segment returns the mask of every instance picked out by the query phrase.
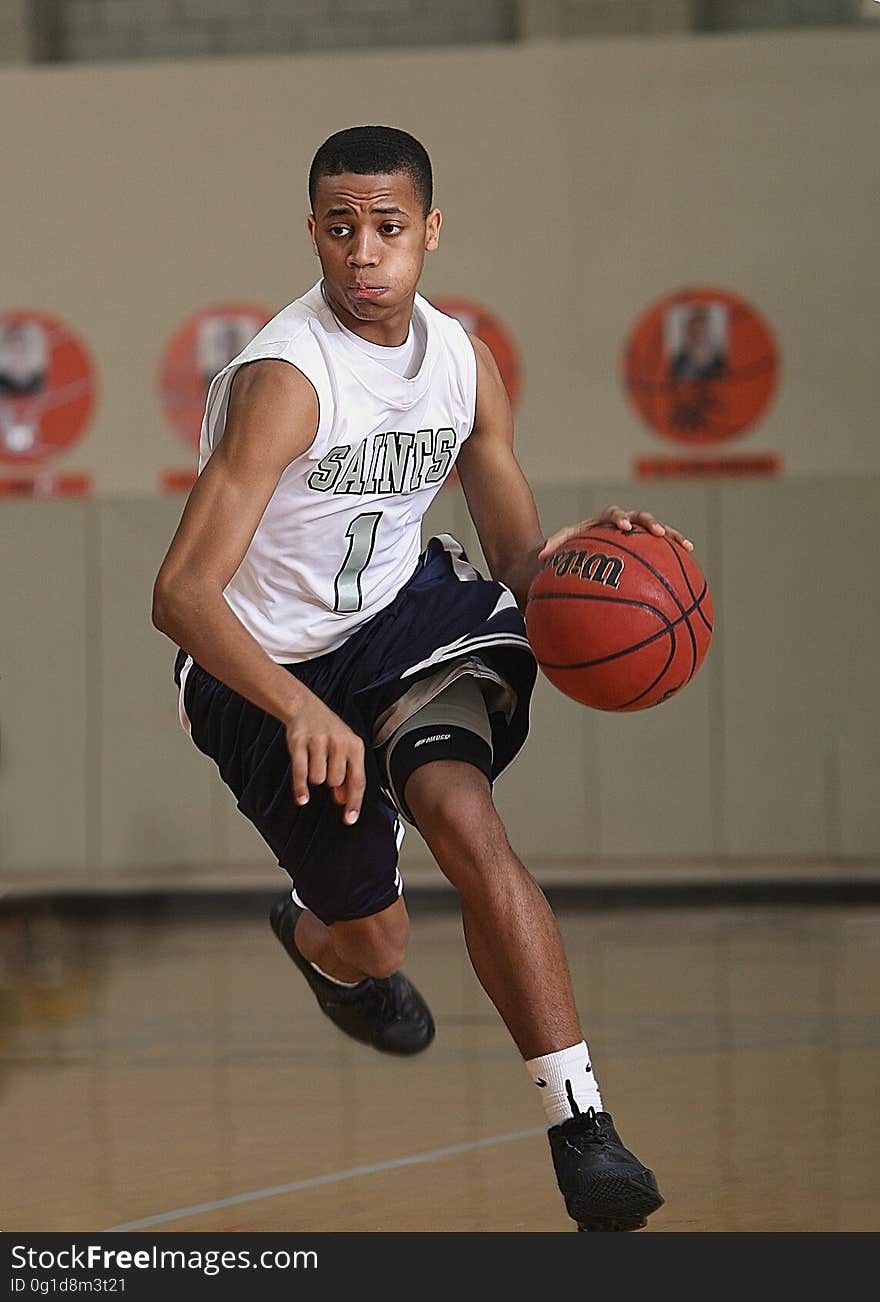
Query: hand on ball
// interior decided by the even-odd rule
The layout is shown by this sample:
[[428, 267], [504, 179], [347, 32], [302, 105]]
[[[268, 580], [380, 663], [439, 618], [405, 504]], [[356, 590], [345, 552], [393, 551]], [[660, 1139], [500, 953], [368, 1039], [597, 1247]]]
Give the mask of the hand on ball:
[[607, 527], [616, 528], [625, 533], [631, 532], [634, 526], [638, 526], [659, 537], [665, 536], [678, 544], [688, 551], [693, 551], [695, 545], [677, 530], [662, 524], [648, 511], [628, 510], [615, 505], [604, 508], [601, 515], [558, 530], [548, 538], [538, 555], [539, 560], [546, 560], [568, 539], [596, 527]]

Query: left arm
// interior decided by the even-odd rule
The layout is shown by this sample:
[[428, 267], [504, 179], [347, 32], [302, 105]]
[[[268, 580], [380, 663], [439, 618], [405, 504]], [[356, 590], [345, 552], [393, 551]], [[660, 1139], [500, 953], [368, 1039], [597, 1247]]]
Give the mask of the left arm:
[[513, 451], [513, 422], [510, 404], [496, 363], [488, 346], [471, 334], [477, 362], [477, 386], [475, 421], [470, 435], [461, 447], [456, 464], [468, 507], [492, 578], [505, 584], [513, 593], [520, 609], [524, 610], [530, 584], [540, 568], [538, 556], [545, 542], [532, 493]]
[[546, 538], [543, 533], [532, 493], [513, 451], [513, 420], [510, 405], [497, 365], [486, 343], [471, 334], [477, 361], [477, 390], [474, 428], [462, 447], [456, 463], [462, 487], [492, 578], [510, 587], [521, 610], [525, 608], [529, 587], [543, 564], [565, 540], [595, 526], [615, 527], [625, 533], [637, 525], [659, 536], [666, 536], [690, 552], [694, 544], [673, 528], [661, 524], [651, 513], [609, 506], [598, 516], [560, 529]]

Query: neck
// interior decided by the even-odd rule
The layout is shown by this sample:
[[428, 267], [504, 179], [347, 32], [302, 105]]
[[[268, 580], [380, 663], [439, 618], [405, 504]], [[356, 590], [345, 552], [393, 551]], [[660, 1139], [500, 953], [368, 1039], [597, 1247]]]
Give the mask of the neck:
[[322, 282], [322, 293], [325, 300], [339, 321], [348, 329], [368, 342], [389, 347], [401, 346], [407, 339], [413, 314], [415, 293], [402, 305], [387, 316], [374, 320], [365, 320], [354, 316], [336, 297], [326, 284]]

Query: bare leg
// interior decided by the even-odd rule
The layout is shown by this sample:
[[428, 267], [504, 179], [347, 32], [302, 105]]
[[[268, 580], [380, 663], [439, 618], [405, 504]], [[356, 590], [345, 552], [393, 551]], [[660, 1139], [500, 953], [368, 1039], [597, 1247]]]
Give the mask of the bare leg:
[[[294, 905], [289, 894], [276, 900], [270, 913], [270, 924], [278, 940], [305, 978], [322, 1012], [344, 1033], [383, 1052], [405, 1055], [421, 1052], [432, 1043], [436, 1028], [429, 1007], [399, 968], [404, 959], [409, 923], [402, 897], [376, 915], [325, 926], [314, 914]], [[343, 982], [349, 974], [355, 978], [349, 990], [326, 979], [330, 975]]]
[[328, 975], [342, 982], [351, 983], [362, 980], [367, 976], [384, 977], [399, 969], [402, 964], [408, 938], [409, 922], [404, 902], [402, 897], [384, 911], [367, 918], [333, 924], [329, 928], [307, 909], [303, 912], [296, 925], [295, 944], [301, 954]]
[[456, 761], [437, 761], [417, 769], [407, 783], [405, 796], [420, 830], [443, 873], [459, 893], [466, 946], [476, 974], [499, 1013], [524, 1059], [528, 1060], [573, 1045], [583, 1038], [572, 992], [571, 981], [558, 924], [541, 889], [512, 850], [495, 807], [487, 780], [474, 766]]

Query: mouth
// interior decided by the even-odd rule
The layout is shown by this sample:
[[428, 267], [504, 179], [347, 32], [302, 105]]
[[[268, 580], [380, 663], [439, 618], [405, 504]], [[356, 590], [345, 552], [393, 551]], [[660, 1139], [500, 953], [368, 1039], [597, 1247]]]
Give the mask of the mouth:
[[363, 300], [368, 300], [377, 298], [386, 292], [387, 288], [383, 286], [361, 285], [354, 285], [350, 291], [351, 295], [355, 298]]

